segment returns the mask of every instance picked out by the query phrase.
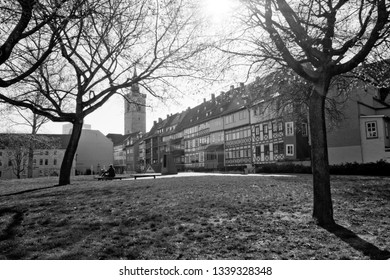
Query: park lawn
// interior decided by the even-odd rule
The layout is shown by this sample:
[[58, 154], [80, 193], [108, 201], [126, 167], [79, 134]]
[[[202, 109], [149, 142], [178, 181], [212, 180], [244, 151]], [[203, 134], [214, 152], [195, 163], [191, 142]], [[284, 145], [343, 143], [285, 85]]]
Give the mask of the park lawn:
[[346, 176], [332, 176], [332, 184], [335, 218], [340, 227], [333, 229], [325, 229], [316, 225], [311, 219], [312, 203], [312, 183], [310, 175], [298, 175], [290, 177], [259, 177], [238, 175], [233, 177], [221, 176], [186, 177], [117, 181], [94, 181], [90, 178], [73, 180], [71, 185], [59, 187], [55, 186], [57, 178], [52, 178], [0, 181], [0, 259], [371, 259], [390, 259], [390, 178]]

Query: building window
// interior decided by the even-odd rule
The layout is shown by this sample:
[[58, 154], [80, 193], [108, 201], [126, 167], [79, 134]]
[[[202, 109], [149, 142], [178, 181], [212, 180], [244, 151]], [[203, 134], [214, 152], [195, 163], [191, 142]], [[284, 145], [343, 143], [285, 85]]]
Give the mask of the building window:
[[49, 151], [45, 151], [45, 155], [49, 155]]
[[240, 111], [239, 114], [239, 119], [241, 120], [246, 119], [246, 115], [248, 115], [246, 113], [248, 112], [244, 111]]
[[283, 123], [282, 122], [278, 122], [278, 131], [283, 131]]
[[57, 159], [54, 159], [53, 161], [53, 165], [57, 165]]
[[294, 134], [294, 127], [293, 122], [287, 122], [285, 125], [286, 133], [285, 131], [286, 135], [287, 136], [293, 136]]
[[8, 162], [8, 166], [12, 166], [12, 161], [10, 159]]
[[375, 121], [365, 122], [366, 128], [366, 135], [368, 139], [372, 138], [376, 138], [378, 137], [377, 126], [377, 122]]
[[267, 157], [270, 153], [270, 150], [269, 145], [264, 145], [264, 153]]
[[277, 126], [276, 122], [273, 122], [272, 125], [272, 130], [273, 132], [277, 132]]
[[263, 126], [263, 131], [264, 135], [267, 135], [268, 133], [268, 126], [269, 125], [265, 124]]
[[39, 161], [39, 165], [43, 165], [43, 159], [40, 159]]
[[229, 116], [225, 116], [225, 124], [229, 124], [234, 122], [234, 115], [227, 115]]
[[45, 159], [45, 165], [48, 165], [48, 159]]
[[0, 158], [2, 155], [2, 151], [0, 151]]
[[286, 146], [286, 155], [289, 156], [294, 156], [294, 145], [290, 144], [289, 144], [287, 145]]
[[307, 135], [308, 137], [308, 127], [307, 123], [303, 123], [302, 126], [302, 136], [306, 137]]
[[273, 148], [274, 154], [284, 154], [284, 144], [283, 142], [281, 143], [275, 143], [273, 144]]
[[386, 138], [389, 138], [389, 127], [387, 122], [385, 122], [385, 134]]
[[255, 128], [255, 135], [258, 136], [260, 135], [260, 128], [261, 127], [257, 126]]
[[256, 146], [256, 157], [259, 157], [261, 154], [261, 150], [260, 146]]
[[0, 160], [0, 168], [2, 166], [2, 162]]

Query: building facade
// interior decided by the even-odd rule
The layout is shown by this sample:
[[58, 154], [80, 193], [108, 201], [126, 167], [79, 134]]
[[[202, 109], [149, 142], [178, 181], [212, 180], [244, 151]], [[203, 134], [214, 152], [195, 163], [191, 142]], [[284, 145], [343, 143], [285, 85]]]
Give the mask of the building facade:
[[75, 158], [76, 162], [76, 173], [81, 175], [83, 174], [87, 175], [92, 174], [99, 174], [102, 168], [103, 169], [107, 170], [110, 164], [113, 164], [114, 160], [113, 155], [113, 150], [114, 150], [112, 141], [105, 136], [104, 134], [97, 130], [83, 129], [80, 138]]
[[[33, 169], [32, 176], [34, 177], [53, 176], [58, 176], [60, 173], [60, 169], [67, 145], [69, 141], [69, 135], [42, 134], [38, 134], [37, 137], [43, 137], [49, 139], [51, 143], [49, 147], [33, 149]], [[26, 149], [19, 149], [15, 150], [9, 147], [2, 145], [0, 148], [0, 179], [10, 179], [17, 178], [17, 174], [18, 172], [21, 178], [27, 178], [28, 158], [28, 147], [23, 147]], [[74, 176], [76, 172], [76, 159], [74, 159], [72, 167], [71, 175]], [[21, 137], [25, 134], [13, 134], [13, 136], [17, 137]], [[0, 140], [5, 137], [5, 134], [0, 134]]]
[[[266, 83], [266, 79], [257, 79], [247, 87], [242, 84], [238, 87], [231, 86], [229, 91], [223, 92], [218, 96], [212, 95], [210, 100], [205, 100], [195, 107], [154, 122], [152, 129], [139, 140], [139, 156], [145, 167], [151, 165], [156, 172], [160, 171], [163, 158], [168, 155], [173, 157], [178, 170], [226, 170], [270, 163], [297, 162], [310, 163], [310, 124], [308, 120], [308, 109], [304, 104], [295, 103], [279, 106], [284, 102], [277, 91], [264, 92], [257, 84]], [[344, 117], [335, 123], [328, 122], [328, 149], [330, 165], [349, 162], [375, 162], [379, 160], [390, 161], [390, 97], [379, 90], [359, 84], [348, 93], [348, 98], [341, 102], [342, 106], [338, 109]], [[337, 97], [341, 95], [335, 91]]]
[[342, 110], [343, 114], [342, 120], [328, 130], [328, 144], [329, 160], [331, 164], [336, 164], [348, 162], [367, 163], [382, 160], [390, 162], [390, 140], [389, 136], [390, 132], [390, 96], [381, 94], [380, 90], [370, 86], [360, 84], [350, 92], [348, 98], [343, 104]]

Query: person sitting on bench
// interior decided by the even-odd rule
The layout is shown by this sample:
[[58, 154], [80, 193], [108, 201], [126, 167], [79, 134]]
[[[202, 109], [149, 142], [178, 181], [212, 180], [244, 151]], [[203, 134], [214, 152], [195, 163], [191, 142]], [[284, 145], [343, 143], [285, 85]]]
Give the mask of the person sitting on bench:
[[112, 178], [115, 177], [115, 171], [112, 164], [111, 164], [108, 170], [103, 173], [102, 176], [103, 177], [108, 177]]

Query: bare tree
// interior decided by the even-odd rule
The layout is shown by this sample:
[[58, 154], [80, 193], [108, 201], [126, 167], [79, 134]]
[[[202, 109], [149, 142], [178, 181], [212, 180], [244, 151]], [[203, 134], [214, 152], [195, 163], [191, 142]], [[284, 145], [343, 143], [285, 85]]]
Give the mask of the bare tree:
[[[84, 118], [96, 110], [115, 94], [122, 94], [124, 90], [137, 83], [152, 94], [156, 94], [151, 83], [167, 84], [171, 78], [195, 74], [188, 61], [198, 55], [204, 48], [198, 40], [198, 26], [192, 12], [184, 1], [120, 0], [102, 1], [87, 1], [79, 8], [79, 13], [87, 16], [68, 23], [73, 27], [62, 31], [59, 38], [59, 46], [46, 62], [45, 67], [38, 68], [39, 76], [32, 75], [28, 81], [32, 92], [39, 91], [49, 102], [51, 106], [43, 106], [34, 102], [29, 93], [10, 95], [0, 94], [0, 98], [11, 104], [29, 109], [53, 121], [62, 122], [71, 122], [73, 126], [71, 137], [61, 167], [59, 185], [70, 184], [71, 167], [81, 133]], [[49, 25], [54, 31], [59, 28], [54, 22]], [[137, 73], [133, 72], [136, 66]]]
[[[61, 31], [66, 28], [71, 18], [77, 17], [76, 12], [80, 4], [84, 0], [37, 0], [35, 1], [21, 0], [15, 1], [0, 1], [0, 12], [1, 16], [0, 23], [0, 87], [4, 88], [19, 82], [26, 78], [36, 70], [50, 54], [57, 42], [57, 39]], [[29, 47], [32, 43], [36, 42], [37, 36], [41, 36], [45, 33], [45, 40], [33, 50]], [[39, 51], [40, 55], [33, 57], [28, 54], [32, 51]], [[49, 23], [56, 22], [56, 29], [49, 28]], [[28, 61], [28, 67], [24, 62]]]
[[244, 57], [250, 61], [252, 70], [258, 71], [279, 65], [289, 68], [314, 86], [307, 98], [309, 109], [314, 197], [313, 210], [313, 217], [319, 225], [334, 225], [333, 210], [330, 186], [330, 181], [326, 134], [325, 106], [330, 86], [335, 77], [351, 71], [364, 61], [373, 49], [383, 42], [388, 34], [390, 5], [387, 0], [363, 1], [331, 0], [327, 1], [315, 0], [300, 0], [296, 1], [274, 0], [255, 1], [251, 0], [242, 0], [247, 12], [243, 21], [245, 27], [237, 36], [230, 39], [224, 48], [227, 52]]
[[[31, 129], [31, 135], [32, 139], [36, 136], [41, 126], [49, 121], [49, 119], [36, 113], [32, 112], [29, 110], [21, 107], [21, 108], [14, 106], [7, 106], [9, 107], [7, 116], [4, 117], [10, 125], [15, 126], [25, 126]], [[27, 176], [29, 178], [33, 178], [33, 161], [35, 146], [35, 141], [25, 141], [26, 148], [28, 146]], [[43, 99], [40, 98], [39, 93], [35, 98], [37, 104], [41, 103]]]
[[8, 161], [4, 163], [13, 173], [19, 180], [22, 174], [28, 169], [28, 164], [30, 153], [30, 147], [34, 147], [34, 149], [52, 149], [58, 147], [59, 143], [51, 138], [46, 136], [40, 136], [28, 134], [0, 134], [0, 147], [5, 150]]

